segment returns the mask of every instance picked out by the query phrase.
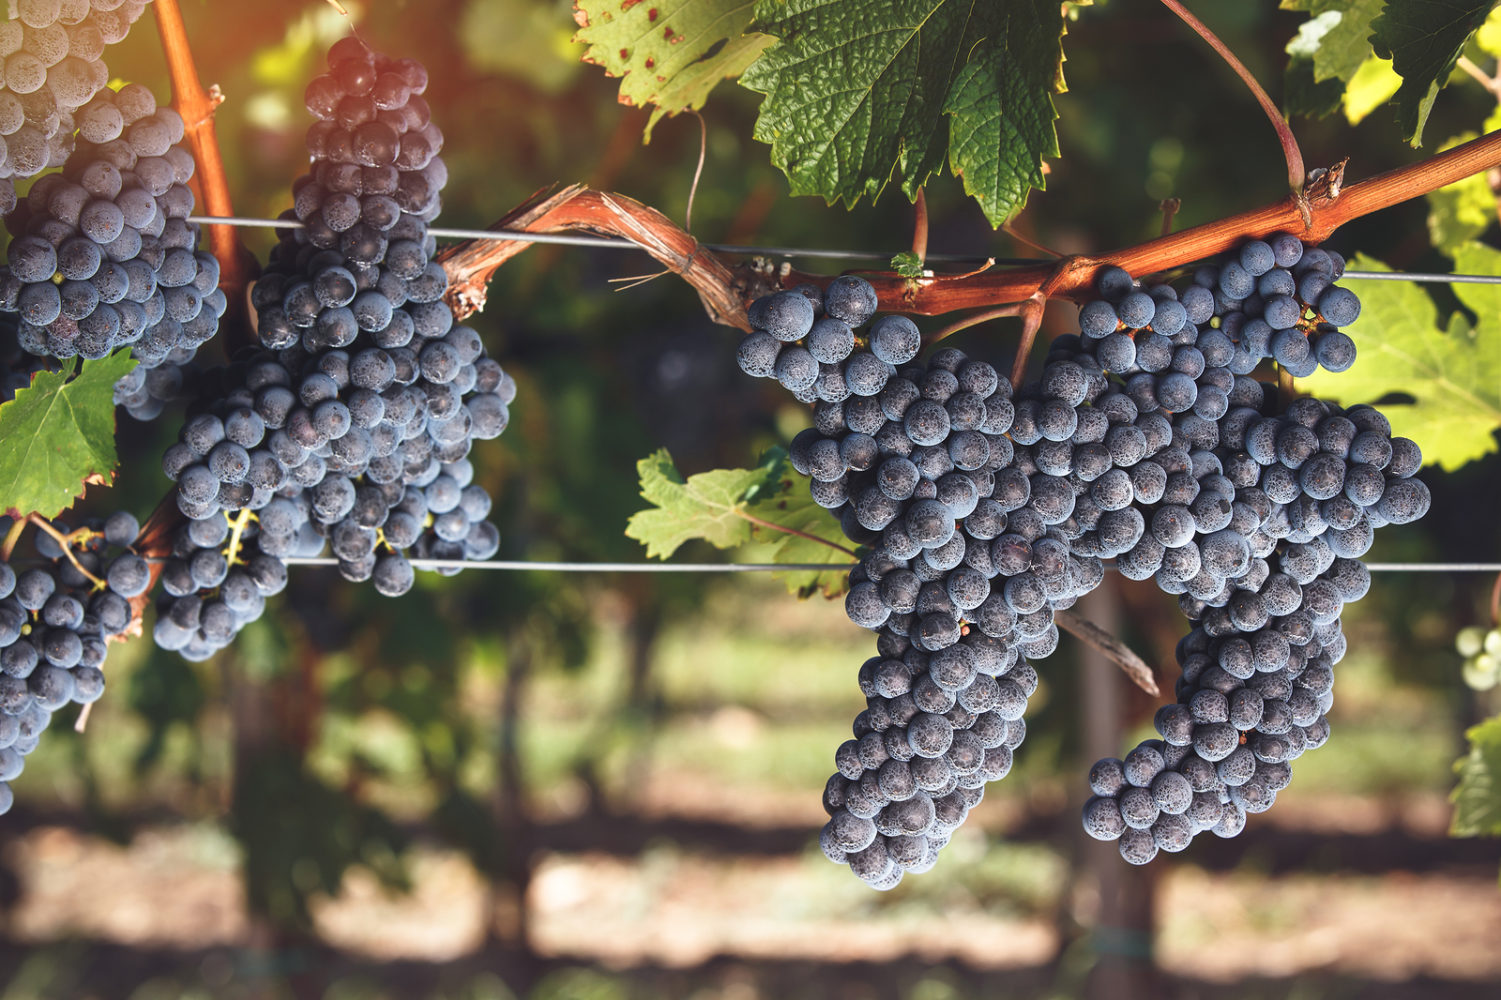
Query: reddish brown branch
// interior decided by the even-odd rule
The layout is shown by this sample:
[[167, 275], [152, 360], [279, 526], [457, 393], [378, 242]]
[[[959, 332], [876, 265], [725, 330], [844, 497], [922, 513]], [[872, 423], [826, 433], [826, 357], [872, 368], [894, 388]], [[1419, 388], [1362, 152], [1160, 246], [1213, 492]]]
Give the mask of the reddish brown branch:
[[[178, 0], [157, 0], [154, 7], [172, 85], [173, 106], [185, 122], [185, 137], [196, 164], [196, 179], [205, 215], [234, 216], [225, 166], [215, 134], [214, 113], [223, 98], [216, 88], [206, 92], [196, 72]], [[226, 296], [229, 306], [220, 326], [228, 335], [229, 351], [253, 340], [246, 290], [259, 272], [258, 262], [240, 240], [236, 228], [225, 225], [209, 225], [210, 247], [220, 266], [220, 287]]]
[[[531, 201], [509, 214], [491, 228], [543, 233], [582, 231], [627, 238], [695, 287], [714, 322], [749, 330], [743, 295], [737, 289], [737, 277], [717, 256], [702, 248], [698, 241], [656, 210], [627, 197], [574, 186], [549, 197]], [[532, 244], [518, 241], [468, 241], [446, 248], [438, 257], [451, 278], [446, 300], [461, 320], [484, 306], [486, 285], [496, 268]]]
[[1160, 0], [1168, 8], [1204, 39], [1248, 87], [1277, 133], [1286, 161], [1289, 190], [1296, 193], [1302, 190], [1305, 177], [1305, 169], [1301, 151], [1287, 121], [1251, 73], [1219, 38], [1177, 0]]
[[[1322, 242], [1340, 225], [1501, 165], [1501, 132], [1496, 132], [1421, 161], [1308, 199], [1308, 223], [1294, 197], [1096, 257], [1074, 257], [1024, 268], [986, 269], [971, 274], [909, 279], [891, 273], [865, 274], [878, 294], [881, 309], [917, 315], [934, 315], [1024, 302], [1045, 288], [1047, 297], [1079, 298], [1087, 293], [1096, 269], [1111, 263], [1135, 275], [1162, 273], [1223, 253], [1245, 238], [1287, 230], [1313, 245]], [[769, 289], [765, 262], [742, 263], [731, 268], [658, 212], [629, 198], [573, 187], [541, 203], [514, 213], [495, 227], [541, 232], [579, 230], [629, 238], [696, 287], [714, 321], [747, 330], [744, 305]], [[530, 244], [477, 241], [452, 246], [440, 255], [454, 285], [450, 300], [462, 318], [483, 303], [483, 288], [495, 268]], [[808, 274], [786, 268], [775, 272], [773, 287], [790, 287], [804, 281], [826, 286], [832, 276]]]

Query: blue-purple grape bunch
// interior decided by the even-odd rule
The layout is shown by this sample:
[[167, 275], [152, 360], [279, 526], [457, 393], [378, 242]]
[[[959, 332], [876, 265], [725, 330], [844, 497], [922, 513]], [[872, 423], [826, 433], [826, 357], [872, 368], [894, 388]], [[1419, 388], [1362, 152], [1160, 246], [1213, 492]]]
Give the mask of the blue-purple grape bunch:
[[[1093, 837], [1118, 841], [1123, 858], [1145, 864], [1160, 850], [1179, 852], [1201, 831], [1232, 837], [1244, 827], [1246, 814], [1264, 811], [1291, 779], [1290, 761], [1327, 740], [1334, 667], [1346, 650], [1339, 612], [1369, 588], [1369, 575], [1361, 561], [1380, 525], [1413, 521], [1428, 511], [1430, 492], [1415, 476], [1423, 461], [1417, 444], [1392, 434], [1389, 422], [1372, 406], [1341, 407], [1308, 397], [1282, 401], [1276, 387], [1249, 374], [1268, 355], [1292, 373], [1311, 374], [1307, 359], [1285, 344], [1312, 336], [1314, 362], [1343, 371], [1354, 345], [1328, 321], [1349, 322], [1359, 310], [1333, 282], [1344, 270], [1340, 257], [1279, 233], [1267, 241], [1249, 241], [1229, 262], [1200, 268], [1182, 293], [1165, 284], [1141, 288], [1118, 268], [1101, 269], [1094, 299], [1080, 308], [1081, 335], [1060, 337], [1052, 346], [1049, 365], [1078, 364], [1097, 368], [1119, 381], [1122, 398], [1106, 404], [1163, 420], [1172, 432], [1170, 446], [1112, 454], [1116, 486], [1080, 499], [1086, 526], [1116, 503], [1140, 513], [1140, 529], [1113, 540], [1087, 534], [1075, 545], [1114, 558], [1122, 574], [1176, 594], [1194, 629], [1179, 647], [1178, 704], [1164, 706], [1154, 719], [1161, 738], [1146, 741], [1121, 760], [1102, 760], [1092, 770], [1083, 826]], [[1231, 275], [1233, 292], [1270, 260], [1274, 266], [1257, 276], [1285, 273], [1295, 279], [1305, 327], [1285, 327], [1267, 355], [1258, 319], [1277, 296], [1230, 298], [1222, 278]]]
[[1199, 268], [1181, 293], [1168, 283], [1142, 287], [1120, 268], [1101, 268], [1075, 333], [1054, 340], [1038, 380], [1016, 390], [989, 365], [942, 348], [917, 365], [923, 338], [906, 316], [876, 314], [875, 291], [858, 277], [776, 293], [756, 301], [736, 359], [746, 374], [774, 379], [812, 408], [813, 426], [792, 440], [790, 461], [862, 551], [845, 604], [851, 621], [878, 632], [878, 655], [862, 665], [858, 681], [868, 701], [825, 789], [824, 852], [876, 887], [891, 888], [909, 871], [925, 871], [989, 781], [1004, 777], [1025, 728], [1021, 717], [1038, 677], [1028, 662], [1051, 654], [1059, 639], [1052, 616], [1100, 583], [1108, 559], [1126, 576], [1176, 594], [1194, 629], [1179, 647], [1178, 699], [1156, 715], [1160, 738], [1095, 766], [1083, 821], [1091, 836], [1118, 841], [1124, 858], [1142, 864], [1161, 850], [1179, 851], [1200, 831], [1233, 836], [1291, 780], [1290, 760], [1327, 740], [1334, 666], [1346, 651], [1339, 611], [1370, 586], [1362, 562], [1377, 526], [1420, 518], [1429, 506], [1420, 450], [1368, 405], [1344, 409], [1313, 399], [1280, 400], [1276, 385], [1251, 376], [1268, 357], [1295, 375], [1348, 368], [1355, 344], [1340, 328], [1357, 318], [1359, 301], [1335, 283], [1345, 267], [1339, 256], [1279, 234], [1247, 243], [1225, 262]]
[[[446, 170], [438, 154], [443, 140], [422, 97], [427, 73], [416, 61], [381, 57], [351, 37], [330, 48], [327, 71], [307, 87], [307, 107], [318, 119], [307, 133], [311, 169], [293, 185], [294, 207], [285, 215], [303, 226], [284, 231], [251, 295], [261, 344], [205, 377], [176, 443], [164, 454], [163, 469], [177, 484], [177, 504], [190, 521], [175, 561], [166, 569], [162, 616], [175, 625], [158, 627], [158, 640], [198, 657], [222, 647], [260, 608], [242, 583], [245, 600], [205, 628], [201, 611], [224, 592], [219, 558], [228, 538], [254, 559], [317, 555], [330, 548], [347, 580], [368, 580], [387, 597], [404, 593], [415, 581], [409, 556], [459, 561], [491, 558], [500, 538], [488, 517], [492, 500], [475, 478], [468, 456], [473, 440], [495, 438], [507, 427], [516, 384], [485, 351], [477, 331], [457, 323], [444, 297], [448, 282], [427, 227], [439, 210]], [[211, 572], [194, 574], [199, 561]]]
[[[24, 758], [34, 750], [55, 713], [70, 704], [88, 705], [104, 694], [104, 666], [110, 638], [126, 633], [133, 619], [131, 601], [144, 595], [151, 583], [151, 567], [133, 548], [140, 526], [131, 514], [120, 512], [78, 534], [59, 522], [52, 527], [67, 538], [70, 559], [58, 539], [39, 531], [35, 536], [35, 558], [23, 559], [15, 554], [0, 563], [0, 815], [8, 811], [14, 801], [10, 785], [24, 770]], [[0, 518], [0, 534], [8, 534], [13, 524], [9, 518]]]

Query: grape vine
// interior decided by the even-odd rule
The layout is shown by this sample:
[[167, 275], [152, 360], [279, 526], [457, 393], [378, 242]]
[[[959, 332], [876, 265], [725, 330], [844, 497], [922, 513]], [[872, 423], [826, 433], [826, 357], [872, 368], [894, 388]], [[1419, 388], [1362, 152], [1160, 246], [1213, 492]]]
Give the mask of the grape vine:
[[[659, 211], [623, 195], [576, 186], [534, 196], [495, 225], [528, 233], [586, 232], [627, 238], [696, 288], [712, 322], [746, 331], [735, 357], [745, 375], [777, 381], [811, 416], [786, 453], [814, 505], [777, 521], [755, 514], [753, 494], [781, 474], [737, 477], [735, 540], [775, 532], [858, 558], [842, 588], [848, 618], [878, 635], [857, 679], [866, 701], [824, 790], [823, 852], [878, 889], [926, 869], [1023, 743], [1026, 708], [1073, 605], [1114, 570], [1178, 596], [1186, 622], [1174, 701], [1156, 713], [1157, 738], [1091, 768], [1083, 828], [1134, 864], [1186, 848], [1197, 833], [1234, 836], [1292, 780], [1291, 761], [1328, 740], [1334, 669], [1347, 649], [1340, 611], [1370, 587], [1362, 559], [1379, 527], [1416, 521], [1430, 506], [1421, 450], [1374, 407], [1295, 396], [1290, 381], [1353, 368], [1361, 300], [1340, 282], [1346, 261], [1318, 246], [1340, 225], [1501, 164], [1499, 133], [1373, 178], [1346, 181], [1344, 162], [1305, 176], [1289, 128], [1287, 199], [1110, 253], [946, 276], [928, 271], [925, 182], [947, 162], [997, 226], [1018, 212], [1056, 147], [1051, 96], [1061, 84], [1061, 20], [1053, 3], [1007, 22], [991, 9], [896, 33], [912, 64], [879, 63], [884, 35], [842, 42], [827, 54], [860, 84], [821, 103], [876, 100], [888, 73], [904, 73], [940, 117], [902, 111], [903, 135], [845, 135], [873, 176], [807, 158], [813, 126], [789, 99], [821, 0], [793, 0], [776, 18], [746, 19], [737, 41], [699, 36], [667, 113], [693, 107], [731, 69], [765, 99], [757, 128], [796, 190], [852, 203], [896, 176], [881, 157], [899, 156], [902, 186], [919, 206], [912, 248], [892, 273], [818, 276], [711, 252]], [[475, 480], [470, 446], [506, 430], [517, 386], [464, 319], [482, 307], [493, 272], [529, 244], [471, 241], [439, 251], [431, 232], [448, 176], [420, 62], [378, 54], [354, 34], [336, 42], [306, 92], [308, 170], [293, 183], [277, 244], [261, 269], [227, 225], [210, 225], [201, 250], [193, 183], [209, 216], [234, 215], [212, 116], [220, 97], [198, 81], [177, 0], [154, 0], [174, 93], [170, 109], [138, 83], [111, 89], [101, 55], [145, 10], [145, 0], [18, 2], [8, 23], [0, 114], [6, 153], [0, 196], [10, 240], [0, 279], [0, 427], [41, 428], [64, 393], [120, 405], [133, 419], [182, 418], [160, 465], [173, 487], [143, 528], [128, 511], [76, 527], [57, 519], [87, 484], [113, 476], [113, 451], [71, 455], [45, 483], [14, 476], [18, 436], [0, 444], [0, 530], [0, 807], [55, 711], [102, 696], [107, 642], [143, 630], [142, 611], [155, 596], [154, 642], [193, 661], [224, 649], [288, 583], [286, 558], [333, 553], [343, 577], [397, 598], [415, 584], [414, 559], [486, 561], [500, 548], [490, 495]], [[1008, 179], [975, 152], [995, 87], [1031, 84], [1029, 121], [1003, 117], [1021, 154]], [[934, 344], [964, 326], [1004, 314], [1024, 319], [1009, 368]], [[654, 65], [649, 51], [609, 58], [612, 33], [654, 10], [623, 10], [618, 24], [584, 3], [581, 33], [612, 72]], [[1045, 303], [1077, 301], [1079, 331], [1052, 339], [1038, 379], [1024, 378]], [[1496, 678], [1494, 642], [1461, 632], [1471, 682]], [[1028, 55], [997, 81], [979, 72], [1007, 39]], [[671, 552], [662, 519], [633, 522], [633, 536]], [[976, 311], [925, 335], [911, 317]], [[920, 45], [934, 38], [965, 54], [945, 61]], [[223, 365], [197, 355], [217, 336], [226, 347]], [[819, 531], [831, 514], [849, 545]], [[40, 175], [17, 201], [12, 179]]]

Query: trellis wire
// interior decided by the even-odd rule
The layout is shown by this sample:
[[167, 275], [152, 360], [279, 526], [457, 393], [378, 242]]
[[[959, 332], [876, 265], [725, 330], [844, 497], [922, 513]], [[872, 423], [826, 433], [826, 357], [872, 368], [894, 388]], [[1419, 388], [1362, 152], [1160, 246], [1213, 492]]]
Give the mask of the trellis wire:
[[[581, 236], [573, 234], [533, 233], [524, 231], [434, 227], [428, 227], [428, 233], [436, 238], [543, 243], [630, 250], [643, 249], [632, 241], [619, 238]], [[887, 252], [785, 247], [753, 246], [703, 243], [699, 245], [709, 251], [747, 255], [889, 261], [898, 251]], [[243, 217], [190, 216], [188, 222], [206, 225], [215, 224], [254, 228], [301, 229], [305, 225], [297, 220]], [[931, 262], [960, 263], [983, 262], [992, 258], [974, 255], [952, 254], [930, 254], [924, 259]], [[993, 258], [997, 264], [1027, 265], [1038, 263], [1035, 258]]]
[[[558, 233], [531, 233], [527, 231], [429, 227], [428, 233], [436, 238], [543, 243], [626, 250], [641, 249], [636, 243], [625, 239]], [[897, 252], [739, 245], [703, 243], [699, 245], [710, 251], [746, 255], [889, 261]], [[1456, 283], [1501, 284], [1501, 276], [1449, 274], [1426, 272], [1385, 272], [1346, 270], [1341, 277], [1359, 280], [1403, 280], [1424, 283]], [[190, 216], [187, 221], [207, 225], [213, 224], [252, 228], [299, 229], [305, 225], [297, 220], [248, 217]], [[1042, 258], [994, 258], [972, 254], [928, 254], [924, 261], [947, 263], [982, 263], [988, 259], [1002, 265], [1031, 265], [1047, 262]]]
[[[627, 573], [726, 573], [849, 570], [859, 563], [641, 563], [510, 560], [468, 561], [413, 558], [409, 560], [415, 569], [477, 569], [513, 571]], [[1501, 563], [1454, 562], [1450, 563], [1423, 563], [1374, 562], [1366, 564], [1368, 570], [1375, 572], [1501, 573]], [[289, 565], [331, 567], [339, 565], [339, 560], [332, 557], [289, 557], [281, 560]]]

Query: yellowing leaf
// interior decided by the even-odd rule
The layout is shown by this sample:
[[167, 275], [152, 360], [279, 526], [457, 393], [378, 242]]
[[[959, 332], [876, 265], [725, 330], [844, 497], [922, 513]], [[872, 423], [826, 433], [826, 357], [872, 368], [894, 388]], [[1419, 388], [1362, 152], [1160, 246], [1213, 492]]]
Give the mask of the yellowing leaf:
[[136, 366], [128, 348], [122, 348], [104, 359], [83, 362], [78, 375], [69, 381], [70, 370], [36, 373], [30, 386], [19, 390], [14, 399], [0, 406], [0, 512], [19, 517], [34, 512], [51, 519], [83, 494], [85, 483], [112, 483], [116, 461], [113, 385]]
[[1349, 80], [1342, 101], [1344, 113], [1350, 124], [1357, 124], [1375, 110], [1389, 101], [1399, 89], [1402, 81], [1392, 68], [1391, 61], [1371, 54], [1360, 66]]
[[1313, 77], [1316, 83], [1334, 79], [1350, 82], [1371, 52], [1369, 37], [1371, 21], [1380, 13], [1384, 0], [1285, 0], [1279, 5], [1284, 9], [1308, 11], [1313, 16], [1301, 25], [1297, 34], [1284, 49], [1291, 57], [1312, 60]]
[[768, 469], [715, 470], [696, 474], [684, 481], [666, 448], [638, 462], [642, 497], [655, 506], [631, 516], [625, 534], [647, 545], [647, 557], [667, 558], [687, 541], [700, 537], [719, 548], [731, 548], [751, 541], [751, 523], [741, 514], [746, 492], [768, 478]]
[[747, 513], [761, 521], [800, 531], [815, 538], [757, 527], [754, 532], [758, 540], [770, 542], [766, 557], [770, 562], [801, 564], [827, 563], [829, 570], [790, 570], [774, 572], [773, 576], [783, 581], [792, 593], [805, 598], [820, 590], [828, 597], [839, 595], [847, 588], [851, 554], [834, 546], [848, 545], [838, 522], [829, 512], [814, 502], [804, 481], [790, 474], [793, 470], [784, 466], [786, 474], [776, 482], [774, 491], [768, 491], [749, 506]]
[[[1428, 224], [1431, 243], [1435, 248], [1452, 257], [1460, 247], [1480, 236], [1497, 218], [1497, 199], [1485, 173], [1478, 173], [1427, 194], [1429, 207]], [[1438, 148], [1443, 151], [1477, 137], [1475, 133], [1463, 133]]]
[[1485, 22], [1478, 30], [1474, 39], [1479, 48], [1487, 54], [1495, 58], [1501, 58], [1501, 7], [1491, 11]]
[[[1335, 375], [1322, 369], [1297, 383], [1309, 391], [1344, 405], [1378, 402], [1389, 396], [1410, 397], [1412, 402], [1390, 402], [1381, 404], [1397, 435], [1409, 437], [1421, 447], [1425, 460], [1450, 472], [1497, 449], [1495, 430], [1501, 426], [1501, 288], [1492, 285], [1454, 284], [1453, 291], [1480, 319], [1473, 329], [1463, 315], [1457, 312], [1441, 327], [1436, 304], [1423, 288], [1409, 281], [1347, 281], [1363, 302], [1360, 317], [1347, 332], [1357, 344], [1358, 356], [1352, 369]], [[1456, 252], [1456, 272], [1501, 275], [1501, 252], [1471, 242]], [[1384, 263], [1359, 254], [1350, 264], [1352, 270], [1391, 271]]]
[[575, 9], [580, 28], [574, 39], [589, 46], [583, 60], [602, 66], [609, 75], [622, 78], [620, 98], [623, 103], [655, 107], [646, 128], [646, 139], [662, 116], [702, 107], [712, 89], [725, 77], [738, 77], [774, 40], [765, 34], [745, 33], [754, 13], [755, 0], [577, 0]]

